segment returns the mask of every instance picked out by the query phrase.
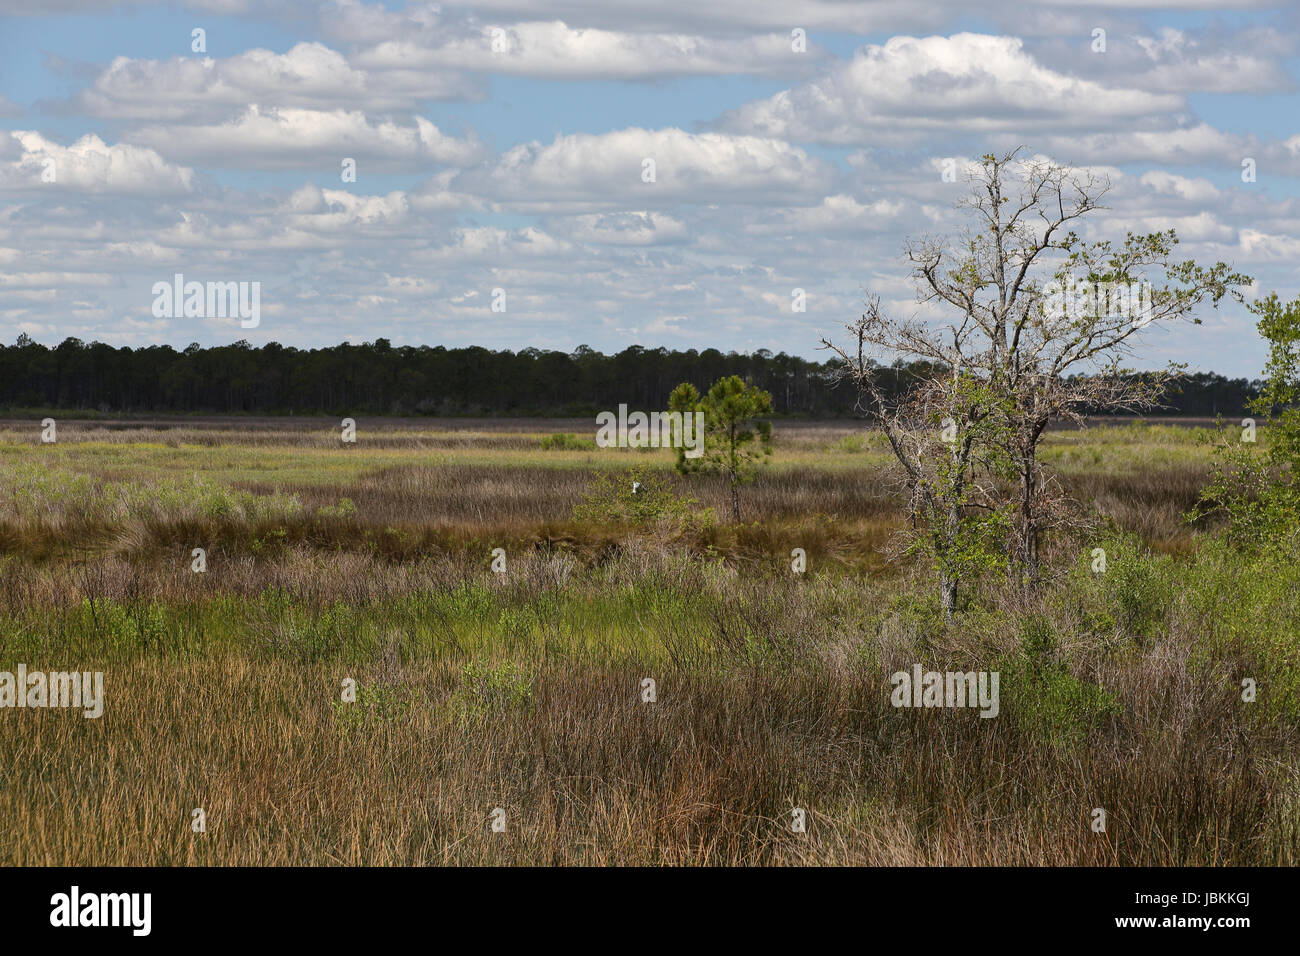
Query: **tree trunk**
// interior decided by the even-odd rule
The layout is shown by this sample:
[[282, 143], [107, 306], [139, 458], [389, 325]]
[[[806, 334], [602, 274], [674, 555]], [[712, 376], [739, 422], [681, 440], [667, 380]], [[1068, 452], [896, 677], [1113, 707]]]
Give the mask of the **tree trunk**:
[[957, 604], [957, 596], [958, 580], [956, 576], [946, 571], [941, 571], [940, 582], [941, 603], [945, 620], [951, 620], [955, 612]]
[[737, 482], [733, 480], [730, 486], [732, 505], [732, 511], [733, 523], [739, 523], [740, 517], [739, 509], [738, 486]]
[[1040, 579], [1039, 558], [1039, 542], [1037, 504], [1037, 462], [1032, 453], [1022, 459], [1021, 468], [1022, 481], [1019, 526], [1017, 533], [1017, 556], [1024, 588], [1028, 593], [1036, 588]]
[[[940, 592], [942, 609], [945, 620], [951, 620], [957, 608], [957, 595], [959, 579], [958, 573], [946, 565], [946, 557], [942, 557], [940, 565]], [[940, 546], [941, 554], [957, 543], [960, 532], [961, 513], [958, 496], [948, 503], [946, 518], [946, 534], [945, 539]]]

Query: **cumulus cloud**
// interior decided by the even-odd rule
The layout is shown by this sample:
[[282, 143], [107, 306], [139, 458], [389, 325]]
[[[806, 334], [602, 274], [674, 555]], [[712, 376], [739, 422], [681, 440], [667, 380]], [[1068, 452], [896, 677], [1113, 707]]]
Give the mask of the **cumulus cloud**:
[[1134, 42], [1145, 54], [1146, 68], [1141, 73], [1142, 88], [1180, 93], [1195, 90], [1203, 90], [1221, 93], [1265, 93], [1293, 89], [1294, 81], [1281, 62], [1282, 58], [1295, 53], [1295, 42], [1269, 29], [1252, 29], [1235, 32], [1221, 31], [1209, 36], [1197, 36], [1189, 31], [1163, 27], [1154, 36], [1134, 36]]
[[604, 0], [476, 0], [471, 4], [450, 4], [446, 6], [470, 6], [481, 15], [494, 14], [523, 21], [553, 16], [575, 24], [613, 29], [654, 30], [687, 28], [741, 33], [755, 29], [783, 29], [788, 32], [791, 27], [864, 33], [911, 24], [937, 24], [961, 7], [957, 0], [940, 0], [936, 3], [919, 4], [906, 0], [875, 0], [869, 3], [845, 3], [838, 0], [714, 0], [708, 4], [690, 0], [658, 0], [653, 5], [614, 4]]
[[[803, 353], [857, 314], [865, 291], [881, 294], [891, 309], [942, 319], [942, 308], [917, 304], [900, 251], [905, 236], [953, 234], [967, 223], [953, 206], [969, 192], [963, 173], [976, 156], [1017, 146], [1104, 171], [1114, 184], [1103, 211], [1079, 227], [1091, 239], [1176, 227], [1188, 258], [1228, 261], [1288, 296], [1294, 289], [1300, 194], [1300, 137], [1252, 94], [1279, 90], [1278, 110], [1289, 109], [1295, 39], [1284, 18], [1163, 28], [1162, 0], [1037, 1], [980, 11], [988, 32], [939, 35], [971, 22], [969, 4], [819, 0], [668, 0], [642, 7], [599, 0], [459, 0], [438, 4], [289, 0], [291, 7], [260, 5], [228, 22], [210, 56], [111, 59], [61, 74], [85, 89], [59, 102], [61, 130], [90, 115], [94, 133], [67, 147], [40, 132], [0, 133], [0, 201], [0, 242], [0, 313], [10, 328], [126, 343], [250, 340], [315, 345], [347, 338], [510, 346], [622, 348], [628, 344], [782, 348]], [[262, 280], [264, 323], [253, 331], [152, 318], [150, 286], [178, 271], [201, 278]], [[57, 17], [22, 24], [64, 65]], [[1199, 359], [1195, 342], [1168, 336], [1150, 360]], [[1217, 351], [1200, 362], [1227, 372], [1256, 371], [1259, 363]], [[431, 100], [450, 98], [459, 127], [420, 114]], [[255, 19], [272, 20], [289, 42], [270, 51]], [[1107, 26], [1108, 52], [1089, 51], [1089, 31]], [[789, 49], [795, 26], [809, 32], [809, 53]], [[1258, 182], [1238, 179], [1243, 158], [1258, 160]], [[508, 292], [509, 312], [491, 313], [492, 289]], [[808, 312], [791, 313], [791, 289], [805, 289]], [[339, 180], [342, 159], [357, 160], [357, 182]], [[45, 158], [54, 158], [58, 185], [40, 183]], [[1217, 87], [1227, 99], [1207, 101], [1186, 94]], [[505, 46], [492, 53], [493, 27]]]
[[109, 145], [93, 134], [84, 135], [70, 146], [63, 146], [34, 131], [17, 130], [0, 136], [0, 190], [46, 189], [56, 196], [65, 190], [101, 194], [127, 194], [161, 196], [188, 193], [195, 188], [195, 174], [192, 169], [167, 163], [155, 150], [122, 143]]
[[549, 203], [598, 201], [634, 208], [671, 202], [712, 202], [720, 199], [779, 204], [825, 191], [834, 177], [830, 165], [797, 147], [775, 139], [714, 133], [690, 133], [674, 128], [655, 130], [632, 128], [608, 133], [562, 135], [546, 146], [536, 141], [513, 147], [486, 168], [468, 171], [455, 181], [462, 188], [505, 201], [542, 206]]
[[1047, 136], [1040, 141], [1046, 150], [1060, 156], [1068, 156], [1071, 162], [1104, 162], [1114, 164], [1145, 162], [1161, 164], [1210, 164], [1222, 166], [1237, 166], [1243, 157], [1258, 155], [1262, 147], [1258, 139], [1222, 131], [1204, 122], [1186, 126], [1158, 129], [1108, 129], [1064, 136]]
[[816, 206], [782, 210], [750, 226], [748, 231], [753, 234], [781, 234], [789, 232], [802, 232], [824, 234], [841, 234], [861, 232], [882, 232], [896, 227], [908, 204], [900, 199], [882, 199], [862, 204], [850, 195], [837, 194], [826, 197]]
[[342, 54], [318, 42], [304, 42], [279, 55], [267, 49], [253, 49], [225, 59], [179, 57], [169, 61], [145, 60], [117, 57], [74, 102], [88, 114], [123, 119], [168, 120], [212, 119], [254, 103], [324, 110], [355, 108], [376, 111], [408, 110], [427, 100], [459, 98], [472, 94], [475, 88], [459, 74], [444, 70], [426, 71], [416, 76], [405, 70], [374, 73], [353, 67]]
[[463, 265], [469, 263], [502, 267], [512, 264], [520, 258], [554, 258], [566, 256], [573, 251], [573, 245], [536, 227], [528, 227], [512, 230], [484, 226], [458, 229], [452, 241], [434, 248], [413, 253], [414, 260], [440, 264], [452, 264]]
[[1103, 121], [1112, 124], [1181, 109], [1184, 101], [1179, 96], [1106, 86], [1057, 72], [1036, 62], [1017, 37], [963, 33], [948, 37], [894, 37], [882, 45], [868, 45], [847, 62], [837, 65], [826, 76], [724, 114], [720, 124], [724, 129], [793, 140], [848, 145], [878, 140], [908, 141], [921, 134], [956, 130], [985, 133], [1011, 129], [1019, 134], [1056, 129], [1084, 129]]
[[558, 20], [498, 26], [473, 25], [459, 34], [439, 30], [423, 38], [402, 38], [382, 42], [357, 55], [356, 63], [375, 69], [453, 68], [461, 70], [574, 79], [579, 78], [621, 79], [697, 75], [800, 73], [811, 69], [826, 55], [816, 44], [806, 43], [803, 51], [795, 52], [789, 33], [737, 38], [716, 38], [685, 34], [619, 32], [592, 28], [573, 28]]
[[188, 159], [211, 166], [280, 169], [312, 167], [336, 169], [344, 158], [370, 161], [371, 168], [378, 171], [412, 170], [434, 165], [466, 166], [479, 162], [485, 154], [484, 146], [472, 134], [465, 138], [449, 136], [424, 117], [415, 116], [410, 123], [371, 120], [361, 111], [251, 107], [227, 123], [191, 126], [159, 125], [141, 128], [130, 134], [132, 139], [173, 158]]
[[690, 232], [685, 223], [671, 215], [647, 211], [629, 211], [627, 212], [577, 215], [559, 223], [557, 228], [565, 230], [568, 236], [576, 241], [608, 246], [646, 246], [682, 242], [689, 238]]
[[1152, 170], [1141, 175], [1138, 182], [1159, 194], [1172, 196], [1194, 202], [1210, 202], [1218, 199], [1221, 193], [1209, 180], [1202, 178], [1190, 178], [1160, 170]]

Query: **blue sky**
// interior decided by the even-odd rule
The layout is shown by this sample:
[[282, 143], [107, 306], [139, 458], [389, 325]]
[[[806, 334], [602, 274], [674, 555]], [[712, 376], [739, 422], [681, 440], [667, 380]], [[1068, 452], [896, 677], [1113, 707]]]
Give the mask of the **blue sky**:
[[[1249, 293], [1300, 294], [1300, 20], [1287, 3], [1184, 4], [1020, 2], [971, 10], [967, 3], [723, 0], [719, 3], [495, 0], [474, 4], [256, 3], [230, 0], [162, 5], [53, 0], [33, 15], [30, 0], [0, 0], [0, 337], [57, 342], [68, 336], [128, 345], [279, 341], [301, 347], [386, 337], [396, 343], [617, 350], [630, 345], [784, 351], [808, 356], [856, 316], [869, 293], [891, 311], [936, 323], [951, 317], [918, 301], [901, 251], [908, 237], [956, 234], [965, 222], [954, 206], [968, 186], [941, 180], [941, 164], [1014, 148], [1107, 176], [1112, 189], [1083, 231], [1092, 239], [1176, 228], [1187, 258], [1228, 262], [1257, 279]], [[1228, 303], [1191, 323], [1144, 330], [1133, 364], [1155, 368], [1171, 360], [1236, 376], [1257, 376], [1265, 354], [1245, 309]], [[190, 280], [260, 282], [263, 315], [253, 330], [228, 317], [157, 317], [151, 287], [180, 271]], [[791, 311], [793, 289], [806, 290], [806, 312]], [[1256, 181], [1242, 182], [1241, 161], [1255, 159]], [[341, 163], [356, 160], [356, 182], [342, 181]], [[204, 52], [191, 50], [193, 28], [206, 30]], [[643, 160], [656, 161], [656, 181], [642, 181]], [[793, 29], [806, 31], [806, 50], [792, 49]], [[505, 311], [491, 310], [494, 289], [505, 290]], [[1093, 49], [1096, 28], [1106, 30], [1105, 51]]]

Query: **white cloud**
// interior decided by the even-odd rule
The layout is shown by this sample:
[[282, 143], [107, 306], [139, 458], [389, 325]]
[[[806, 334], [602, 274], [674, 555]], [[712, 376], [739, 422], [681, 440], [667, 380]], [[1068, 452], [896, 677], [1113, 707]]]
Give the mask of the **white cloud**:
[[378, 44], [355, 57], [358, 64], [377, 69], [446, 69], [565, 78], [604, 78], [617, 79], [696, 75], [799, 73], [812, 69], [826, 54], [810, 42], [804, 52], [795, 53], [788, 33], [739, 38], [714, 38], [688, 34], [618, 32], [593, 28], [573, 28], [560, 21], [475, 26], [463, 31], [434, 31], [425, 37], [392, 39]]
[[1138, 36], [1133, 39], [1146, 56], [1146, 67], [1136, 79], [1144, 89], [1181, 93], [1197, 90], [1225, 93], [1244, 92], [1267, 93], [1294, 88], [1294, 83], [1280, 59], [1294, 52], [1294, 41], [1282, 39], [1274, 30], [1257, 29], [1200, 37], [1183, 30], [1165, 27], [1153, 36]]
[[443, 70], [421, 71], [417, 76], [406, 71], [373, 73], [352, 67], [342, 54], [318, 42], [299, 43], [282, 55], [259, 47], [222, 60], [195, 56], [163, 61], [117, 57], [75, 101], [86, 113], [118, 119], [179, 120], [223, 118], [232, 109], [243, 109], [253, 103], [324, 110], [353, 108], [375, 111], [410, 110], [423, 101], [464, 97], [473, 94], [475, 88], [459, 74]]
[[1151, 170], [1140, 177], [1139, 182], [1159, 194], [1174, 196], [1194, 202], [1211, 202], [1219, 198], [1220, 192], [1212, 183], [1203, 178], [1189, 178], [1159, 170]]
[[444, 264], [454, 263], [461, 265], [471, 263], [504, 268], [516, 261], [518, 257], [541, 258], [554, 258], [569, 255], [573, 249], [572, 244], [549, 234], [535, 227], [507, 230], [494, 227], [475, 227], [458, 230], [453, 242], [425, 251], [414, 253], [414, 261], [426, 261]]
[[689, 229], [681, 220], [665, 214], [646, 211], [624, 212], [574, 216], [559, 225], [573, 239], [580, 242], [614, 246], [645, 246], [680, 242], [689, 238]]
[[[714, 133], [691, 134], [675, 128], [656, 130], [633, 128], [608, 133], [561, 136], [548, 145], [532, 142], [512, 148], [485, 169], [467, 171], [455, 181], [461, 188], [528, 206], [559, 202], [602, 202], [633, 208], [676, 202], [744, 201], [783, 204], [799, 196], [822, 195], [834, 176], [830, 166], [799, 148], [775, 139]], [[654, 182], [645, 180], [652, 160]]]
[[1292, 265], [1300, 259], [1300, 237], [1293, 235], [1285, 235], [1269, 234], [1253, 228], [1244, 228], [1239, 231], [1238, 240], [1241, 253], [1251, 261], [1258, 262], [1278, 262]]
[[1132, 89], [1117, 89], [1059, 73], [1037, 63], [1016, 37], [963, 33], [948, 37], [894, 37], [882, 45], [869, 45], [821, 78], [725, 114], [720, 125], [725, 129], [802, 141], [847, 145], [883, 140], [904, 142], [920, 133], [1013, 131], [1022, 136], [1037, 130], [1089, 128], [1102, 121], [1113, 124], [1181, 109], [1181, 97]]
[[1252, 138], [1224, 132], [1202, 121], [1190, 126], [1162, 129], [1125, 129], [1083, 133], [1066, 136], [1046, 136], [1040, 142], [1046, 151], [1069, 158], [1072, 162], [1096, 161], [1117, 164], [1140, 162], [1162, 164], [1195, 164], [1200, 163], [1238, 167], [1242, 158], [1259, 155], [1259, 141]]
[[212, 166], [288, 169], [317, 168], [336, 172], [344, 158], [356, 158], [361, 176], [361, 159], [369, 160], [369, 167], [376, 171], [421, 169], [432, 164], [459, 166], [471, 165], [481, 160], [486, 152], [476, 137], [458, 138], [444, 134], [431, 122], [417, 115], [408, 125], [392, 121], [371, 121], [360, 111], [334, 110], [328, 111], [287, 108], [264, 108], [254, 105], [227, 123], [193, 126], [153, 126], [135, 130], [130, 137], [166, 155]]
[[80, 286], [105, 286], [113, 284], [115, 280], [113, 276], [103, 273], [79, 273], [65, 272], [17, 273], [0, 273], [0, 287], [10, 289], [36, 288], [65, 286], [74, 284]]
[[766, 221], [761, 221], [749, 227], [748, 232], [756, 235], [798, 232], [825, 234], [839, 234], [863, 232], [882, 232], [897, 228], [908, 204], [897, 199], [882, 199], [862, 204], [851, 196], [838, 194], [825, 197], [819, 205], [811, 207], [798, 207], [781, 211]]
[[[46, 189], [56, 196], [67, 190], [100, 194], [130, 194], [163, 196], [190, 192], [196, 186], [193, 169], [169, 164], [154, 150], [121, 143], [109, 145], [93, 134], [84, 135], [70, 146], [65, 147], [33, 131], [16, 130], [6, 134], [0, 132], [0, 141], [8, 140], [7, 148], [0, 155], [0, 190]], [[17, 159], [6, 162], [7, 154], [17, 150]]]
[[908, 24], [937, 24], [962, 6], [954, 0], [920, 4], [907, 0], [877, 0], [845, 3], [840, 0], [712, 0], [706, 4], [693, 0], [662, 0], [644, 5], [611, 3], [607, 0], [476, 0], [472, 3], [451, 3], [449, 7], [471, 6], [478, 15], [498, 14], [504, 18], [527, 20], [551, 17], [579, 25], [632, 30], [691, 29], [742, 33], [756, 28], [788, 30], [795, 26], [812, 29], [867, 33]]

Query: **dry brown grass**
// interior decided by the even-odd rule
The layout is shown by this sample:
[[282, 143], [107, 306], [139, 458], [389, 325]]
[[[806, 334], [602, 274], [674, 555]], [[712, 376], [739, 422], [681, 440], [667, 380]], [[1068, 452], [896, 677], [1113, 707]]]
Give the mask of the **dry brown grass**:
[[[104, 670], [108, 705], [99, 721], [65, 711], [0, 710], [0, 864], [53, 864], [764, 864], [1294, 865], [1300, 861], [1300, 799], [1295, 760], [1300, 731], [1286, 702], [1243, 707], [1236, 690], [1241, 674], [1277, 674], [1264, 691], [1285, 686], [1289, 658], [1221, 619], [1233, 613], [1231, 586], [1213, 612], [1166, 582], [1134, 602], [1066, 572], [1082, 543], [1058, 541], [1053, 590], [1029, 602], [988, 581], [954, 625], [937, 618], [923, 568], [885, 564], [880, 551], [903, 520], [894, 484], [848, 426], [806, 424], [784, 432], [785, 452], [796, 461], [829, 458], [827, 468], [775, 467], [743, 492], [744, 521], [693, 530], [592, 525], [572, 519], [591, 482], [583, 452], [547, 457], [534, 440], [564, 423], [472, 422], [468, 430], [426, 434], [429, 424], [378, 423], [379, 448], [338, 450], [325, 423], [269, 421], [186, 427], [184, 441], [236, 476], [222, 481], [256, 498], [108, 502], [104, 494], [60, 495], [60, 484], [20, 500], [13, 468], [0, 492], [0, 668]], [[1100, 435], [1095, 444], [1067, 444], [1061, 472], [1075, 494], [1161, 550], [1190, 554], [1196, 541], [1179, 517], [1200, 486], [1205, 461]], [[148, 488], [165, 469], [169, 427], [131, 434], [100, 425], [61, 429], [58, 468]], [[889, 706], [888, 674], [917, 662], [938, 669], [1003, 669], [1003, 713], [989, 721], [972, 711], [898, 710]], [[479, 665], [524, 673], [519, 695], [483, 696]], [[672, 488], [726, 514], [721, 484], [671, 478]], [[363, 702], [336, 706], [344, 677], [360, 681]], [[208, 548], [208, 573], [189, 572], [190, 548]], [[790, 548], [808, 550], [809, 573], [790, 574]], [[1287, 633], [1286, 594], [1265, 612]], [[505, 576], [488, 570], [494, 546], [510, 554]], [[527, 452], [520, 460], [457, 458], [462, 441], [467, 455]], [[639, 681], [656, 678], [658, 702], [640, 702]], [[807, 811], [807, 834], [788, 829], [793, 807]], [[399, 457], [427, 449], [455, 453], [434, 462]], [[1107, 833], [1091, 832], [1092, 808], [1107, 809]], [[299, 474], [294, 458], [306, 469], [338, 460], [337, 473]], [[190, 831], [193, 808], [207, 811], [207, 833]], [[490, 831], [493, 808], [506, 810], [507, 832]], [[134, 454], [151, 459], [149, 474], [132, 474]], [[263, 452], [278, 477], [256, 477]], [[331, 514], [346, 497], [356, 510]]]
[[[642, 670], [564, 666], [537, 669], [529, 704], [460, 721], [446, 709], [458, 676], [445, 662], [351, 669], [231, 657], [184, 661], [147, 660], [111, 669], [108, 713], [98, 722], [63, 713], [22, 711], [0, 742], [5, 787], [0, 792], [0, 862], [19, 865], [531, 864], [1171, 865], [1296, 864], [1296, 789], [1219, 728], [1233, 725], [1222, 700], [1202, 700], [1194, 691], [1170, 714], [1173, 693], [1133, 716], [1138, 725], [1101, 735], [1086, 752], [1057, 751], [1005, 720], [982, 721], [974, 714], [890, 710], [880, 675], [841, 672], [782, 675], [758, 671], [659, 673], [659, 701], [644, 705], [636, 695]], [[346, 675], [412, 702], [408, 711], [377, 709], [370, 723], [348, 732], [329, 704]], [[1166, 666], [1149, 658], [1133, 678], [1169, 678]], [[807, 811], [808, 833], [795, 835], [788, 826], [794, 806]], [[1109, 810], [1105, 835], [1088, 827], [1093, 806]], [[207, 812], [207, 833], [190, 832], [191, 810]], [[505, 809], [507, 832], [490, 831], [490, 814]]]

